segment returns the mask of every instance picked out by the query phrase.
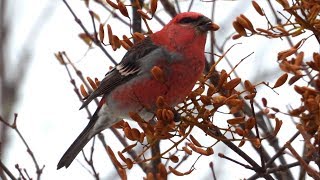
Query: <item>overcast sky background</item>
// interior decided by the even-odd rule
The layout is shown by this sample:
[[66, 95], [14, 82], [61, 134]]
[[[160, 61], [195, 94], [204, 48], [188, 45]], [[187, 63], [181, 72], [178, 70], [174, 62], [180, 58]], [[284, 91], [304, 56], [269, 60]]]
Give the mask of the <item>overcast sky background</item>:
[[[9, 2], [8, 13], [13, 27], [9, 45], [8, 58], [12, 59], [11, 71], [19, 75], [15, 70], [17, 55], [23, 46], [32, 52], [32, 63], [29, 69], [20, 93], [19, 102], [13, 111], [18, 113], [18, 126], [34, 153], [40, 165], [46, 165], [41, 179], [92, 179], [92, 175], [85, 170], [76, 159], [68, 169], [56, 170], [56, 165], [65, 151], [87, 124], [87, 112], [78, 110], [81, 104], [73, 90], [65, 68], [58, 63], [53, 54], [59, 51], [66, 51], [75, 64], [86, 76], [102, 78], [111, 64], [102, 52], [97, 47], [84, 56], [88, 47], [78, 38], [78, 33], [82, 32], [65, 6], [62, 1], [24, 0], [14, 0]], [[265, 76], [264, 80], [273, 83], [280, 74], [273, 74], [272, 69], [279, 68], [276, 62], [277, 52], [288, 48], [289, 46], [279, 40], [272, 40], [261, 37], [254, 37], [231, 41], [227, 44], [227, 48], [237, 42], [243, 43], [234, 47], [229, 56], [235, 66], [241, 59], [252, 52], [255, 53], [242, 63], [236, 71], [243, 80], [247, 79], [255, 81], [257, 77]], [[183, 177], [183, 179], [206, 179], [211, 176], [208, 163], [213, 160], [218, 179], [238, 179], [247, 177], [252, 173], [244, 168], [225, 160], [221, 161], [217, 154], [221, 152], [235, 158], [234, 153], [228, 152], [223, 145], [214, 146], [215, 154], [209, 157], [202, 157], [195, 166], [196, 170], [191, 175]], [[222, 27], [217, 33], [217, 41], [221, 43], [232, 31], [232, 20], [241, 13], [255, 18], [254, 24], [258, 27], [267, 27], [262, 18], [255, 12], [250, 3], [243, 5], [243, 1], [216, 1], [216, 23]], [[27, 169], [30, 175], [34, 176], [34, 166], [21, 141], [13, 131], [9, 130], [9, 137], [13, 139], [5, 162], [12, 172], [17, 173], [14, 167], [17, 163], [22, 167]], [[113, 177], [118, 177], [107, 155], [102, 148], [101, 143], [97, 141], [94, 161], [102, 179]], [[285, 110], [287, 105], [294, 100], [283, 94], [291, 95], [296, 94], [284, 87], [276, 91], [282, 96], [277, 95], [267, 88], [259, 88], [259, 99], [266, 96], [279, 99], [278, 103], [269, 101], [270, 106], [277, 106]], [[87, 9], [82, 2], [70, 0], [68, 1], [79, 17], [90, 30], [91, 22]], [[289, 118], [283, 117], [285, 129], [281, 129], [279, 135], [282, 144], [290, 138], [295, 129]], [[112, 145], [114, 151], [121, 151], [123, 147], [117, 141], [109, 130], [105, 130], [104, 133], [108, 143]], [[194, 10], [205, 14], [210, 17], [209, 3], [195, 1]], [[140, 169], [136, 167], [127, 172], [130, 180], [132, 176], [141, 179], [143, 175]], [[126, 51], [122, 49], [114, 52], [110, 48], [106, 48], [119, 62]], [[129, 34], [126, 28], [113, 28], [116, 35]], [[190, 1], [181, 1], [181, 11], [186, 11]], [[162, 27], [152, 20], [152, 27], [155, 32]], [[178, 168], [183, 172], [191, 168], [189, 163]], [[217, 68], [230, 70], [226, 63], [222, 62]], [[316, 46], [302, 47], [314, 51], [319, 51]], [[27, 45], [23, 44], [30, 33], [32, 33]], [[40, 24], [36, 29], [31, 29], [39, 20]], [[82, 156], [78, 156], [78, 160], [84, 164]], [[116, 27], [115, 21], [110, 20], [109, 23]], [[169, 22], [169, 16], [164, 15], [165, 21]], [[181, 177], [170, 176], [174, 179], [182, 179]], [[161, 7], [159, 5], [159, 12], [163, 14]], [[203, 143], [207, 143], [205, 137], [203, 137]], [[263, 2], [259, 5], [267, 7]], [[94, 104], [89, 107], [95, 109]], [[254, 151], [251, 156], [256, 156]], [[312, 54], [306, 54], [307, 58]], [[293, 143], [301, 143], [297, 140]], [[81, 85], [79, 80], [77, 86]], [[74, 79], [77, 76], [73, 73]], [[217, 123], [222, 123], [217, 119]]]

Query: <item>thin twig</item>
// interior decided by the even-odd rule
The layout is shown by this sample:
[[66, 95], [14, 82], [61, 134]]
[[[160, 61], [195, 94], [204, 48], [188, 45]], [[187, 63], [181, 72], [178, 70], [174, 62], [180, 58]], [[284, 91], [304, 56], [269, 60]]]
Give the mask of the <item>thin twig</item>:
[[[257, 147], [260, 157], [261, 163], [261, 169], [264, 173], [266, 171], [265, 166], [265, 162], [261, 146], [261, 143], [259, 147]], [[255, 122], [255, 128], [256, 138], [260, 140], [258, 141], [261, 141], [260, 134], [258, 127], [258, 124], [256, 120]], [[253, 102], [253, 100], [250, 100], [250, 102], [252, 113], [253, 118], [256, 119], [254, 107]]]
[[242, 163], [238, 161], [228, 157], [228, 156], [225, 155], [221, 153], [219, 153], [219, 157], [226, 159], [235, 163], [239, 165], [244, 167], [245, 168], [252, 170], [256, 170], [254, 168], [248, 165]]
[[160, 1], [162, 4], [165, 10], [172, 18], [176, 16], [177, 15], [177, 11], [175, 9], [173, 4], [167, 0], [160, 0]]
[[93, 42], [98, 46], [109, 59], [115, 66], [117, 63], [114, 59], [107, 51], [103, 46], [103, 45], [100, 41], [99, 39], [93, 38], [89, 32], [85, 27], [82, 22], [76, 15], [70, 6], [67, 2], [66, 0], [62, 0], [67, 7], [70, 12], [74, 18], [76, 22], [82, 29], [85, 33], [92, 41]]
[[191, 0], [187, 11], [188, 13], [191, 9], [193, 5], [194, 1], [194, 0]]
[[14, 116], [14, 121], [12, 125], [11, 125], [5, 121], [0, 117], [0, 122], [4, 123], [7, 126], [15, 130], [19, 137], [20, 138], [27, 149], [27, 151], [34, 163], [36, 168], [37, 179], [39, 180], [45, 166], [44, 165], [41, 169], [39, 166], [38, 162], [35, 157], [34, 154], [28, 144], [25, 139], [22, 135], [20, 131], [17, 126], [17, 120], [18, 114], [15, 113]]
[[213, 180], [217, 180], [216, 174], [214, 168], [214, 164], [215, 163], [211, 162], [210, 161], [209, 166], [211, 170]]
[[0, 160], [0, 166], [3, 171], [13, 180], [17, 180], [16, 179], [9, 169], [4, 165], [1, 159]]

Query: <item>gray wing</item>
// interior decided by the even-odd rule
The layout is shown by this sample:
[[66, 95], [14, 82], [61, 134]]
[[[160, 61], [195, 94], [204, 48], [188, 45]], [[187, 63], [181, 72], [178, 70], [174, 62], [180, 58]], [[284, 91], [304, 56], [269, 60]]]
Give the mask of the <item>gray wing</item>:
[[117, 87], [122, 84], [130, 80], [138, 74], [141, 70], [141, 59], [148, 59], [147, 57], [151, 54], [158, 54], [162, 48], [152, 43], [151, 39], [148, 37], [136, 44], [126, 53], [121, 62], [105, 75], [105, 78], [101, 82], [99, 87], [87, 97], [80, 108], [81, 109], [85, 107], [94, 99], [99, 96], [103, 95], [108, 94]]

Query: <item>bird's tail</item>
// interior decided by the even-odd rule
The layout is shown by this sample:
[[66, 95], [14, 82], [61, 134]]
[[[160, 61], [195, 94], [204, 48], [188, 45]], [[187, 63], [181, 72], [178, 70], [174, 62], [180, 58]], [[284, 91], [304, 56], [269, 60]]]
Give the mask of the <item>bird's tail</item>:
[[69, 168], [67, 167], [72, 163], [75, 158], [89, 141], [90, 141], [91, 137], [90, 136], [90, 132], [94, 125], [93, 123], [89, 123], [85, 129], [82, 132], [76, 139], [64, 154], [60, 160], [57, 166], [57, 170], [63, 167]]
[[[69, 166], [84, 147], [90, 140], [93, 136], [99, 132], [101, 131], [94, 129], [96, 127], [94, 127], [99, 118], [99, 112], [102, 106], [98, 106], [97, 110], [95, 112], [90, 120], [90, 121], [86, 127], [71, 145], [64, 154], [60, 160], [57, 166], [57, 169], [64, 167], [68, 168]], [[102, 104], [105, 102], [103, 101], [101, 104]]]

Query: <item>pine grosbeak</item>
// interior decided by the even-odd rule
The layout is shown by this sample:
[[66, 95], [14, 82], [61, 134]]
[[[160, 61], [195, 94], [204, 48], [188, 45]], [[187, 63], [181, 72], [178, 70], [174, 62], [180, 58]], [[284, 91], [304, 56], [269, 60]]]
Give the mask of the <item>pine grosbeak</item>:
[[[111, 126], [124, 118], [129, 119], [129, 112], [137, 112], [143, 119], [148, 120], [152, 118], [156, 109], [156, 101], [159, 96], [164, 97], [165, 102], [173, 107], [184, 100], [189, 94], [203, 71], [205, 63], [204, 51], [206, 40], [207, 32], [215, 29], [211, 20], [203, 15], [195, 12], [187, 12], [179, 14], [175, 17], [161, 30], [153, 34], [131, 47], [125, 55], [120, 63], [107, 73], [105, 77], [101, 82], [99, 87], [86, 99], [80, 109], [88, 105], [95, 97], [102, 96], [101, 100], [98, 107], [87, 126], [69, 148], [58, 163], [57, 168], [59, 169], [64, 166], [67, 168], [72, 162], [78, 154], [94, 135]], [[163, 70], [165, 81], [163, 82], [156, 80], [150, 71], [154, 66], [158, 66]]]

